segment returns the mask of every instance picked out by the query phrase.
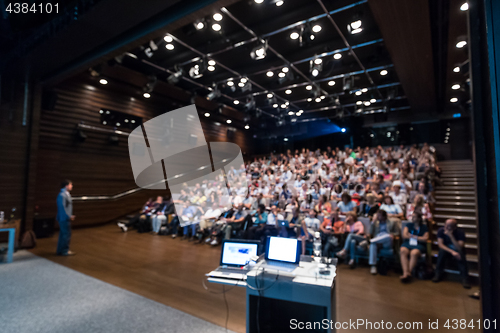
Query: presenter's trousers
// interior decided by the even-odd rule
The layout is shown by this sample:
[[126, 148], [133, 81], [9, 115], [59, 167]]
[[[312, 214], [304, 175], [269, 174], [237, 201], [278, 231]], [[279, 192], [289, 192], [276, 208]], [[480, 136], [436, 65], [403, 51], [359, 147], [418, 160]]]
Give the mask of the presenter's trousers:
[[58, 254], [62, 255], [68, 253], [71, 236], [71, 229], [70, 220], [66, 220], [62, 221], [58, 221], [60, 229], [59, 238], [58, 237], [57, 254]]

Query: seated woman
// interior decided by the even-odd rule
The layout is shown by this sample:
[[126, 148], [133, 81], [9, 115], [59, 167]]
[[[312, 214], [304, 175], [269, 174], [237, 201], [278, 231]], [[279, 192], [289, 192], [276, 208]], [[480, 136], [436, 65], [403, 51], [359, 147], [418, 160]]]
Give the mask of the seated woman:
[[316, 232], [319, 231], [320, 223], [319, 219], [317, 217], [317, 213], [314, 209], [310, 209], [309, 212], [308, 217], [306, 217], [301, 225], [302, 252], [303, 256], [305, 254], [306, 246], [306, 241], [312, 242], [314, 238]]
[[344, 221], [340, 220], [337, 211], [332, 212], [328, 218], [326, 218], [328, 215], [326, 211], [324, 211], [325, 217], [320, 226], [320, 229], [323, 246], [323, 255], [328, 257], [331, 249], [337, 247], [341, 244], [341, 240], [342, 236], [345, 232]]
[[403, 233], [403, 237], [404, 241], [400, 250], [400, 258], [403, 271], [403, 275], [399, 276], [402, 282], [408, 282], [411, 280], [412, 272], [416, 266], [421, 254], [426, 252], [426, 245], [429, 235], [427, 227], [423, 222], [421, 214], [414, 213], [412, 217], [412, 222], [405, 226]]
[[387, 195], [384, 197], [384, 201], [383, 203], [380, 207], [380, 209], [386, 211], [387, 213], [388, 218], [393, 221], [398, 223], [399, 227], [401, 225], [401, 221], [404, 217], [403, 211], [401, 207], [399, 205], [395, 204], [391, 196]]
[[425, 222], [426, 221], [432, 220], [432, 214], [428, 205], [425, 201], [423, 196], [419, 194], [420, 195], [416, 195], [413, 203], [409, 205], [407, 209], [406, 218], [408, 221], [412, 221], [412, 215], [415, 213], [420, 213]]
[[332, 209], [332, 207], [329, 201], [328, 200], [326, 195], [321, 195], [318, 203], [315, 207], [315, 210], [319, 212], [323, 211], [327, 211], [328, 214], [331, 213]]
[[356, 246], [363, 241], [366, 240], [364, 227], [363, 223], [357, 220], [357, 216], [352, 212], [347, 214], [345, 222], [345, 230], [347, 234], [347, 237], [345, 241], [344, 248], [336, 254], [340, 258], [345, 258], [348, 253], [350, 257], [349, 264], [354, 269], [354, 257]]
[[362, 216], [372, 218], [379, 208], [379, 204], [376, 201], [376, 197], [374, 194], [370, 193], [366, 195], [366, 201], [361, 203], [359, 215]]
[[345, 191], [342, 195], [342, 201], [338, 203], [337, 208], [341, 215], [344, 215], [349, 212], [353, 212], [356, 213], [357, 209], [357, 207], [355, 203], [350, 199], [352, 199], [350, 195], [346, 192]]

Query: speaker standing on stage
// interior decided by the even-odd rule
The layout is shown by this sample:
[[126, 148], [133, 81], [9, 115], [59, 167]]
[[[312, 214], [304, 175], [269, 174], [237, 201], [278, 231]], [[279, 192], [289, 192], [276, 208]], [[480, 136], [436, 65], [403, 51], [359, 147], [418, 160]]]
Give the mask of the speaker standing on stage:
[[56, 218], [59, 224], [60, 230], [57, 248], [57, 255], [67, 256], [74, 255], [76, 253], [69, 250], [69, 245], [71, 237], [71, 227], [70, 223], [74, 220], [75, 216], [72, 215], [73, 211], [72, 200], [70, 193], [73, 187], [72, 181], [66, 180], [61, 183], [61, 190], [57, 198], [57, 216]]

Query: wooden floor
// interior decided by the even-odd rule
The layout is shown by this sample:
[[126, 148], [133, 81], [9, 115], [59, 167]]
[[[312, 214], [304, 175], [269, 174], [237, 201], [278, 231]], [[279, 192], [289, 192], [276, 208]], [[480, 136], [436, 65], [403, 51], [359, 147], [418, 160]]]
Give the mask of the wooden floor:
[[[164, 236], [141, 234], [134, 232], [122, 233], [116, 225], [106, 225], [101, 227], [73, 230], [71, 249], [78, 254], [73, 257], [60, 257], [55, 255], [57, 236], [38, 240], [38, 244], [33, 253], [80, 272], [198, 317], [221, 326], [225, 326], [226, 312], [222, 294], [216, 294], [221, 291], [221, 286], [207, 283], [208, 291], [203, 287], [204, 275], [219, 265], [220, 247], [211, 247], [207, 245], [198, 245]], [[448, 319], [480, 319], [479, 301], [467, 297], [471, 291], [463, 289], [459, 283], [446, 281], [436, 284], [429, 281], [416, 281], [408, 285], [401, 284], [396, 273], [390, 272], [388, 276], [371, 276], [367, 267], [360, 267], [354, 270], [349, 270], [345, 264], [338, 267], [337, 301], [338, 321], [345, 321], [363, 319], [374, 322], [391, 321], [394, 325], [398, 322], [423, 322], [425, 329], [418, 332], [427, 332], [427, 321], [439, 319], [440, 326]], [[236, 287], [226, 293], [230, 308], [228, 328], [237, 332], [245, 332], [245, 289]]]

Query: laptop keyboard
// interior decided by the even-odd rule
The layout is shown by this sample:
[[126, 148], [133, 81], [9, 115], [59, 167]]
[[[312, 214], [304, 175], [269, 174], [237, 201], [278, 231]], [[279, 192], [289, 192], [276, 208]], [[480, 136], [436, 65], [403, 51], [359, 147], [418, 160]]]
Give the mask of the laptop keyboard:
[[265, 266], [269, 267], [271, 268], [276, 267], [276, 269], [281, 269], [289, 271], [291, 271], [295, 270], [298, 266], [299, 265], [283, 262], [273, 262], [267, 261]]

